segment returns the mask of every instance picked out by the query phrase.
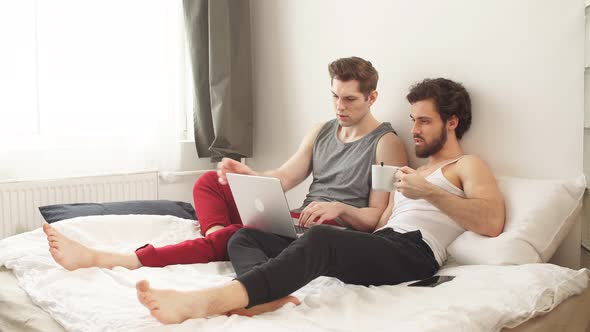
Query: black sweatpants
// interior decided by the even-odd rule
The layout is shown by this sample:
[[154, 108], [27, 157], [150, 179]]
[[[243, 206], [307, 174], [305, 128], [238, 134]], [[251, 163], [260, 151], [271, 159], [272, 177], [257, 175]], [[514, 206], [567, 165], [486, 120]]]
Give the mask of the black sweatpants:
[[249, 307], [268, 302], [287, 296], [319, 276], [328, 276], [337, 278], [346, 283], [361, 285], [391, 285], [432, 276], [439, 267], [429, 246], [423, 241], [419, 231], [400, 234], [389, 227], [374, 233], [368, 233], [350, 230], [343, 230], [328, 226], [319, 225], [311, 228], [300, 238], [295, 241], [252, 228], [243, 228], [233, 235], [228, 244], [228, 254], [237, 274], [237, 278], [246, 288], [249, 298]]

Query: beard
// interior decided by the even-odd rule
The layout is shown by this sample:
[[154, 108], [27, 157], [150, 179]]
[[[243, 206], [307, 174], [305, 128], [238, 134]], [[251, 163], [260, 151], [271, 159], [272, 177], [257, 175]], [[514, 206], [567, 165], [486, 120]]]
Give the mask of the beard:
[[444, 125], [438, 138], [434, 139], [435, 140], [427, 145], [426, 142], [423, 138], [419, 136], [414, 137], [422, 139], [425, 143], [422, 147], [415, 146], [415, 151], [416, 157], [421, 158], [427, 158], [436, 153], [440, 151], [446, 142], [447, 138], [447, 132]]

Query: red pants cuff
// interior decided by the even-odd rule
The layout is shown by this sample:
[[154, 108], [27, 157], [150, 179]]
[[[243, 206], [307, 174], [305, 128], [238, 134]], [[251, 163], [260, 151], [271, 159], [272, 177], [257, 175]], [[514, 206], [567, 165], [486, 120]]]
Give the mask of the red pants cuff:
[[160, 260], [154, 247], [150, 244], [147, 244], [135, 250], [136, 255], [143, 266], [150, 267], [163, 267], [167, 265]]

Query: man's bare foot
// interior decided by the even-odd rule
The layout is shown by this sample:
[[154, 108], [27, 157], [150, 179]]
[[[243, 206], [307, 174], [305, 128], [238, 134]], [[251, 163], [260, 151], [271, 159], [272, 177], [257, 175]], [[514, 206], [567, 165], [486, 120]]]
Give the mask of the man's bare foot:
[[290, 295], [280, 299], [267, 303], [262, 304], [248, 308], [239, 309], [233, 310], [228, 312], [227, 315], [231, 315], [235, 314], [238, 315], [251, 317], [257, 315], [277, 310], [283, 306], [288, 303], [292, 303], [296, 305], [300, 305], [302, 303], [295, 297]]
[[208, 315], [207, 311], [209, 302], [207, 291], [187, 291], [189, 292], [170, 290], [158, 290], [150, 288], [148, 281], [142, 280], [136, 284], [137, 294], [138, 298], [142, 305], [149, 309], [151, 315], [164, 324], [180, 323], [188, 319], [195, 318], [202, 318]]
[[67, 270], [75, 270], [81, 268], [92, 267], [94, 264], [96, 253], [94, 250], [66, 237], [49, 224], [45, 223], [43, 226], [43, 230], [47, 236], [50, 252], [55, 261]]

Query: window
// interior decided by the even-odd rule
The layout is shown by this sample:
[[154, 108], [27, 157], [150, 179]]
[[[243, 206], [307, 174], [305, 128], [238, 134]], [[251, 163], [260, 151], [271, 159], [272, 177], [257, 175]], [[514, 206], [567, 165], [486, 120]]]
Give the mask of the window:
[[35, 41], [36, 37], [35, 16], [35, 3], [31, 0], [24, 0], [20, 1], [0, 1], [0, 40], [3, 45], [0, 57], [0, 89], [2, 96], [0, 100], [0, 135], [31, 135], [38, 132], [37, 96]]
[[3, 53], [0, 57], [0, 86], [3, 96], [0, 100], [0, 136], [25, 140], [30, 139], [61, 144], [86, 144], [94, 142], [133, 143], [156, 141], [159, 135], [173, 136], [177, 140], [186, 139], [185, 134], [189, 132], [187, 119], [192, 116], [192, 98], [189, 60], [187, 61], [181, 1], [143, 0], [17, 0], [0, 2], [0, 39], [3, 44]]

